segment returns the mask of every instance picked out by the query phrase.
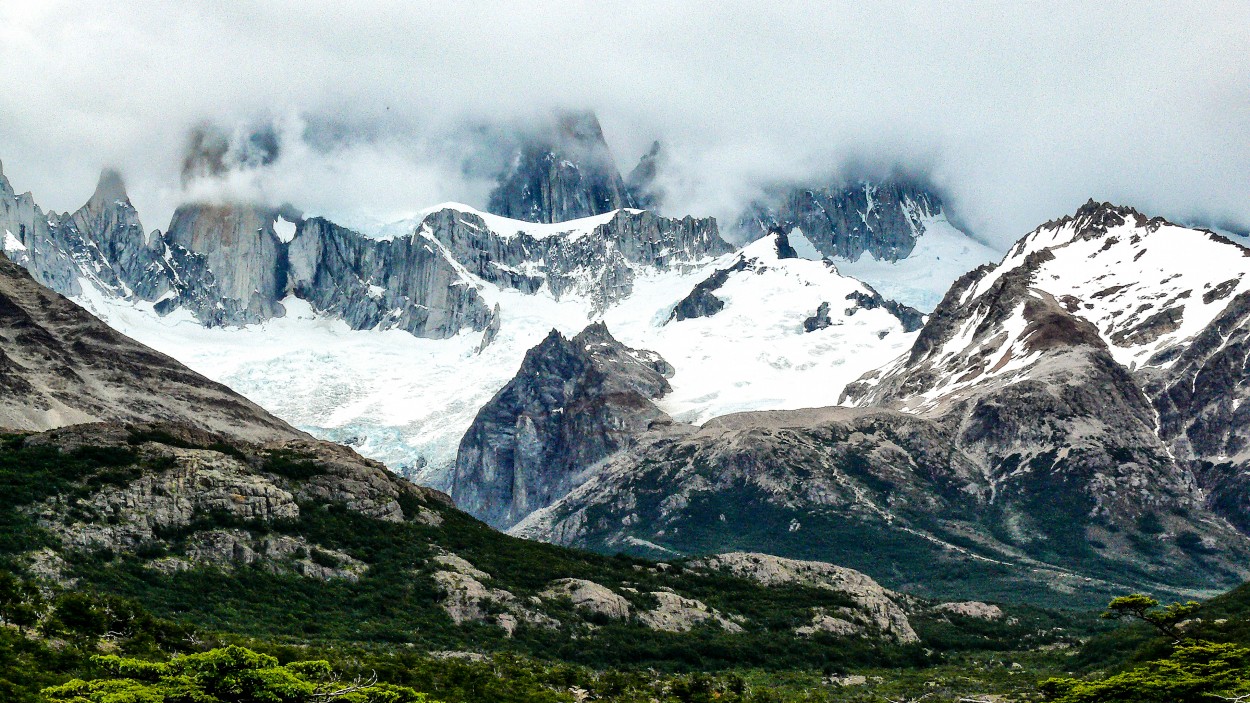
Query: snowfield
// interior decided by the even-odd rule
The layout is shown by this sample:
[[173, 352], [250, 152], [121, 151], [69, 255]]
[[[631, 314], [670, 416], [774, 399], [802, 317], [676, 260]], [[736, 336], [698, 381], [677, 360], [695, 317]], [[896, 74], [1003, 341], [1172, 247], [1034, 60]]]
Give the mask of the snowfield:
[[[255, 326], [206, 329], [184, 310], [160, 318], [149, 304], [131, 305], [87, 285], [77, 301], [116, 329], [233, 388], [280, 417], [317, 436], [347, 444], [423, 484], [447, 489], [459, 441], [478, 411], [516, 372], [525, 353], [554, 328], [569, 337], [599, 318], [627, 346], [656, 351], [675, 367], [671, 393], [657, 403], [677, 420], [698, 423], [731, 412], [835, 405], [844, 385], [907, 350], [915, 337], [884, 309], [855, 309], [845, 296], [865, 288], [824, 262], [778, 258], [772, 237], [683, 272], [636, 268], [633, 294], [594, 318], [590, 300], [570, 295], [558, 300], [545, 289], [533, 295], [498, 287], [464, 272], [489, 304], [500, 303], [501, 327], [494, 341], [479, 351], [483, 335], [467, 331], [447, 340], [420, 339], [400, 330], [353, 331], [342, 321], [321, 315], [300, 299], [285, 299], [286, 316]], [[669, 323], [673, 307], [713, 271], [733, 265], [740, 255], [754, 262], [747, 270], [735, 272], [715, 294], [726, 306], [714, 316]], [[537, 225], [486, 215], [490, 227], [501, 233], [525, 231], [544, 236], [582, 236], [608, 215], [560, 225]], [[830, 302], [832, 327], [805, 334], [802, 322], [823, 302]], [[411, 236], [421, 220], [390, 227], [382, 236]]]
[[841, 273], [869, 283], [886, 298], [893, 299], [928, 313], [934, 309], [957, 278], [981, 265], [999, 262], [1003, 253], [984, 245], [953, 226], [944, 215], [921, 219], [925, 234], [916, 238], [916, 246], [907, 258], [894, 262], [878, 260], [868, 252], [855, 261], [834, 257], [833, 261]]

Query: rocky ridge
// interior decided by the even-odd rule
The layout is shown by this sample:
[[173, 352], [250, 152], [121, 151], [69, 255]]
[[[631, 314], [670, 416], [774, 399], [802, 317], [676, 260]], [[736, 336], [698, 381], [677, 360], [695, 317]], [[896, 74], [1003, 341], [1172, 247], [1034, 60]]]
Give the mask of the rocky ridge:
[[715, 555], [693, 562], [692, 567], [723, 571], [754, 580], [766, 586], [795, 583], [838, 592], [846, 595], [854, 601], [855, 607], [843, 607], [837, 612], [846, 619], [832, 617], [824, 611], [813, 613], [814, 629], [798, 634], [811, 634], [819, 630], [836, 632], [840, 634], [863, 633], [868, 629], [885, 634], [902, 643], [917, 642], [918, 638], [906, 615], [907, 598], [882, 587], [864, 573], [822, 562], [792, 560], [765, 554], [735, 552]]
[[740, 218], [738, 226], [751, 240], [776, 229], [787, 233], [798, 228], [823, 256], [854, 261], [866, 253], [880, 260], [895, 261], [905, 258], [912, 252], [917, 239], [925, 234], [925, 220], [943, 214], [943, 201], [931, 186], [921, 180], [897, 177], [876, 182], [862, 181], [820, 188], [797, 187], [779, 190], [767, 201], [755, 202]]
[[[311, 541], [300, 535], [273, 534], [267, 526], [298, 521], [303, 506], [334, 504], [368, 518], [387, 522], [428, 521], [451, 502], [443, 495], [402, 482], [380, 465], [360, 458], [344, 448], [305, 439], [289, 439], [250, 444], [179, 424], [129, 425], [98, 423], [69, 426], [23, 437], [22, 447], [54, 449], [68, 455], [86, 450], [110, 458], [122, 473], [83, 492], [60, 493], [25, 509], [57, 541], [56, 553], [157, 554], [146, 562], [147, 568], [167, 575], [199, 568], [233, 569], [251, 564], [276, 574], [288, 573], [321, 580], [358, 580], [370, 567], [346, 553]], [[32, 553], [28, 559], [61, 564], [50, 575], [64, 579], [65, 561]], [[300, 463], [293, 468], [288, 459], [298, 455]]]
[[[1174, 227], [1120, 208], [1092, 203], [1072, 217], [1045, 226], [1021, 241], [1000, 266], [975, 270], [955, 284], [927, 322], [908, 355], [848, 387], [845, 395], [862, 408], [744, 414], [711, 421], [694, 433], [655, 435], [640, 439], [633, 450], [616, 455], [570, 495], [513, 528], [515, 533], [608, 550], [647, 544], [665, 552], [750, 549], [848, 564], [898, 587], [914, 583], [905, 573], [914, 559], [960, 562], [1000, 574], [982, 582], [993, 597], [1002, 596], [995, 579], [1062, 591], [1083, 577], [1162, 588], [1193, 588], [1195, 572], [1211, 590], [1245, 578], [1238, 561], [1249, 544], [1233, 527], [1236, 499], [1211, 500], [1237, 490], [1231, 463], [1184, 461], [1182, 432], [1159, 429], [1174, 410], [1164, 398], [1173, 362], [1190, 349], [1201, 365], [1218, 358], [1236, 317], [1240, 249], [1199, 232]], [[1178, 248], [1207, 248], [1220, 266], [1177, 270]], [[892, 544], [894, 567], [885, 567], [858, 546], [873, 541]], [[773, 528], [746, 530], [723, 522], [750, 507], [753, 521]], [[1238, 383], [1225, 356], [1221, 363], [1220, 384]], [[1181, 378], [1196, 379], [1202, 374], [1183, 364]], [[1117, 297], [1130, 286], [1140, 287], [1134, 298]], [[1203, 331], [1218, 318], [1219, 337]], [[811, 533], [824, 548], [797, 536]]]
[[571, 223], [566, 230], [536, 236], [524, 231], [525, 223], [492, 218], [489, 225], [471, 207], [447, 206], [399, 227], [400, 236], [368, 237], [319, 217], [305, 218], [293, 208], [244, 203], [189, 203], [177, 209], [167, 231], [145, 234], [117, 173], [105, 170], [93, 198], [73, 215], [43, 214], [28, 193], [18, 197], [0, 171], [0, 229], [5, 230], [4, 251], [46, 285], [70, 297], [85, 295], [84, 284], [105, 297], [150, 304], [161, 315], [183, 308], [207, 326], [254, 324], [287, 314], [282, 301], [291, 295], [308, 301], [319, 312], [345, 321], [353, 329], [402, 329], [420, 337], [442, 339], [467, 330], [488, 334], [498, 328], [497, 311], [483, 296], [484, 282], [532, 294], [545, 289], [557, 297], [575, 293], [593, 300], [599, 310], [630, 294], [636, 271], [663, 271], [693, 265], [729, 251], [711, 219], [667, 219], [645, 211], [623, 210], [596, 223]]
[[556, 117], [553, 124], [523, 136], [506, 171], [501, 175], [486, 207], [489, 212], [516, 220], [549, 223], [571, 220], [636, 206], [633, 196], [620, 174], [596, 116], [589, 112], [567, 112]]
[[125, 422], [181, 421], [188, 425], [248, 440], [306, 437], [301, 433], [230, 390], [195, 373], [170, 358], [123, 336], [72, 302], [36, 282], [27, 271], [0, 254], [0, 389], [0, 426], [11, 430], [40, 431], [67, 425], [100, 421]]
[[527, 353], [516, 376], [482, 408], [460, 444], [451, 492], [459, 507], [497, 527], [508, 527], [567, 493], [580, 481], [583, 471], [626, 445], [653, 424], [672, 421], [650, 401], [670, 391], [666, 375], [672, 375], [672, 367], [654, 353], [627, 348], [614, 339], [603, 323], [594, 323], [570, 340], [553, 329], [543, 342]]
[[[1244, 510], [1237, 497], [1247, 461], [1244, 451], [1247, 416], [1237, 413], [1247, 383], [1239, 361], [1245, 358], [1246, 310], [1250, 281], [1245, 280], [1247, 249], [1209, 232], [1180, 227], [1124, 207], [1090, 201], [1072, 216], [1045, 224], [1018, 242], [1000, 266], [975, 271], [956, 283], [907, 358], [847, 388], [847, 398], [862, 405], [891, 405], [933, 415], [987, 384], [1010, 385], [1042, 348], [1075, 341], [1104, 350], [1097, 365], [1117, 377], [1102, 383], [1098, 393], [1116, 389], [1110, 398], [1124, 398], [1123, 412], [1105, 416], [1114, 431], [1157, 455], [1171, 481], [1188, 485], [1191, 496], [1245, 529]], [[1115, 417], [1134, 418], [1135, 430], [1126, 429]], [[1108, 399], [1090, 397], [1088, 404], [1106, 403]], [[1009, 313], [1006, 299], [1019, 307]]]

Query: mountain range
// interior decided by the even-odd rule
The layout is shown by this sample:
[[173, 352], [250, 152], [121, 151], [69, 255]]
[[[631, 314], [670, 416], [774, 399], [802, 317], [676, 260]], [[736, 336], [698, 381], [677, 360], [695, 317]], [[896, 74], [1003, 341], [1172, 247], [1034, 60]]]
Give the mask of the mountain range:
[[[447, 492], [460, 508], [514, 535], [598, 551], [670, 559], [745, 552], [855, 567], [889, 587], [931, 598], [1056, 603], [1142, 588], [1181, 595], [1215, 593], [1250, 577], [1246, 386], [1246, 249], [1225, 237], [1095, 201], [1022, 237], [1003, 257], [958, 228], [943, 196], [923, 179], [907, 177], [817, 185], [782, 184], [744, 208], [729, 245], [712, 218], [663, 216], [663, 147], [657, 144], [628, 176], [622, 176], [593, 114], [559, 115], [549, 131], [521, 135], [485, 211], [450, 202], [368, 233], [284, 205], [192, 202], [179, 207], [166, 231], [145, 233], [118, 173], [105, 171], [88, 203], [72, 214], [45, 213], [0, 173], [4, 254], [30, 273], [26, 281], [7, 263], [8, 298], [47, 301], [36, 315], [27, 303], [10, 313], [6, 340], [39, 339], [62, 350], [51, 365], [6, 345], [6, 384], [14, 390], [0, 425], [34, 432], [82, 422], [151, 423], [205, 405], [196, 430], [249, 441], [319, 437], [349, 445], [418, 483]], [[35, 284], [63, 293], [114, 328], [245, 395], [248, 402], [112, 331]], [[207, 137], [188, 157], [186, 174], [210, 178], [229, 155]], [[277, 157], [261, 134], [247, 143], [258, 163]], [[128, 389], [122, 381], [139, 363], [160, 370]]]

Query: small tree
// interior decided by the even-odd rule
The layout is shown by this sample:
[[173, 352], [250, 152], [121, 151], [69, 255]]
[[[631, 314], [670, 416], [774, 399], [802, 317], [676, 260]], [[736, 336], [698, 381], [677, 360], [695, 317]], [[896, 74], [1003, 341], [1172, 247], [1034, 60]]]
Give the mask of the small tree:
[[1068, 678], [1053, 678], [1041, 683], [1040, 688], [1047, 700], [1057, 703], [1216, 703], [1220, 701], [1250, 701], [1250, 649], [1233, 644], [1201, 642], [1178, 647], [1172, 656], [1098, 681], [1084, 681]]
[[1144, 622], [1152, 626], [1174, 642], [1179, 643], [1183, 637], [1179, 624], [1193, 616], [1201, 606], [1195, 600], [1182, 604], [1177, 602], [1160, 609], [1157, 600], [1143, 594], [1133, 594], [1113, 599], [1109, 604], [1106, 611], [1100, 616], [1105, 619], [1118, 620], [1128, 618]]
[[51, 614], [44, 624], [44, 629], [49, 635], [64, 637], [81, 646], [93, 643], [107, 633], [109, 618], [105, 610], [99, 607], [95, 599], [82, 593], [68, 592], [60, 595], [54, 600]]
[[39, 619], [47, 609], [40, 590], [32, 584], [22, 581], [10, 572], [0, 572], [0, 620], [16, 626], [24, 635], [27, 629], [37, 624]]

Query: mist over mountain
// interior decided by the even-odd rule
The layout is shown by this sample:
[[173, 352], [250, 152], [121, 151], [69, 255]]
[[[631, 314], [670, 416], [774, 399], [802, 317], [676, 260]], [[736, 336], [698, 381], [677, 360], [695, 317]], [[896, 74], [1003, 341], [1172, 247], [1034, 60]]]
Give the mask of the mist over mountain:
[[665, 3], [629, 3], [588, 14], [566, 7], [519, 9], [491, 1], [466, 18], [458, 9], [365, 3], [349, 12], [325, 2], [180, 8], [129, 0], [96, 7], [74, 2], [16, 3], [0, 8], [0, 64], [22, 77], [0, 95], [10, 173], [60, 212], [77, 207], [77, 187], [108, 165], [125, 174], [135, 203], [150, 221], [165, 222], [185, 196], [178, 185], [188, 135], [207, 122], [230, 134], [267, 120], [283, 124], [273, 134], [281, 148], [272, 163], [241, 160], [226, 181], [232, 189], [262, 194], [271, 206], [289, 202], [310, 213], [382, 213], [397, 218], [433, 203], [456, 200], [485, 210], [498, 164], [479, 164], [476, 143], [497, 138], [492, 125], [541, 124], [553, 110], [593, 108], [624, 173], [658, 140], [666, 147], [655, 182], [665, 190], [664, 214], [733, 217], [770, 182], [826, 183], [869, 169], [878, 177], [898, 165], [929, 171], [971, 230], [999, 247], [1089, 197], [1133, 204], [1179, 221], [1202, 220], [1244, 232], [1250, 219], [1250, 187], [1243, 175], [1250, 151], [1243, 137], [1250, 129], [1250, 63], [1236, 29], [1250, 24], [1250, 7], [1223, 4], [1201, 12], [1159, 6], [1131, 13], [1093, 2], [1016, 15], [976, 4], [927, 14], [907, 7], [812, 5], [786, 14], [739, 2], [709, 10]]

